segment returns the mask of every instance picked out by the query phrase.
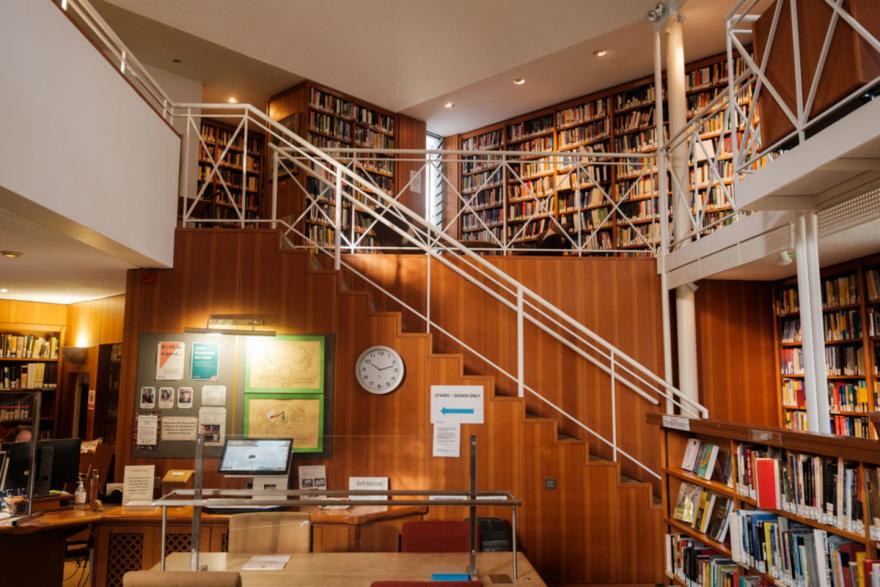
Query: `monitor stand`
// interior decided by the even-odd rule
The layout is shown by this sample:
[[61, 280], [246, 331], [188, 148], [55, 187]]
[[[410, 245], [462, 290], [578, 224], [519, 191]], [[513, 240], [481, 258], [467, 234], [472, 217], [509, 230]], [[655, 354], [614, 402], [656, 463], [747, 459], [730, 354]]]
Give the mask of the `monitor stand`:
[[251, 500], [258, 501], [276, 501], [286, 499], [286, 493], [288, 486], [288, 476], [253, 476], [252, 488], [256, 491], [265, 491], [266, 493], [262, 495], [254, 495]]

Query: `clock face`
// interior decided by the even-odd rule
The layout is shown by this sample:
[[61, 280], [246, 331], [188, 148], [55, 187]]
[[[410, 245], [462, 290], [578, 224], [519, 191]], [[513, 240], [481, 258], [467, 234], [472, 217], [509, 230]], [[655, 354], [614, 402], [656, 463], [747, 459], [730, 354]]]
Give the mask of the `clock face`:
[[389, 393], [398, 387], [404, 378], [404, 364], [400, 355], [392, 348], [385, 346], [374, 346], [366, 349], [360, 356], [356, 364], [356, 374], [359, 384], [368, 392], [380, 395]]

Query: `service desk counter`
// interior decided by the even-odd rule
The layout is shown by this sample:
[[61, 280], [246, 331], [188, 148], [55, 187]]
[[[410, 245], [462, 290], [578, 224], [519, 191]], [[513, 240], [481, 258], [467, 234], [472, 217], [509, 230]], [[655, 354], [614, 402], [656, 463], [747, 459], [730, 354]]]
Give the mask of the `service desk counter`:
[[[10, 578], [10, 584], [27, 585], [61, 585], [65, 544], [68, 537], [90, 526], [94, 539], [94, 567], [91, 574], [94, 587], [121, 586], [123, 574], [131, 570], [149, 569], [159, 562], [161, 557], [161, 508], [135, 509], [109, 505], [101, 512], [72, 508], [50, 512], [16, 526], [0, 523], [0, 547], [7, 559], [16, 561], [16, 565], [5, 565], [3, 582]], [[401, 525], [406, 521], [421, 519], [428, 509], [423, 506], [353, 506], [349, 509], [326, 510], [311, 506], [296, 509], [310, 513], [313, 552], [395, 552], [399, 550], [398, 539]], [[168, 508], [165, 554], [191, 551], [192, 507]], [[227, 548], [229, 515], [202, 513], [201, 518], [200, 552], [225, 552]]]

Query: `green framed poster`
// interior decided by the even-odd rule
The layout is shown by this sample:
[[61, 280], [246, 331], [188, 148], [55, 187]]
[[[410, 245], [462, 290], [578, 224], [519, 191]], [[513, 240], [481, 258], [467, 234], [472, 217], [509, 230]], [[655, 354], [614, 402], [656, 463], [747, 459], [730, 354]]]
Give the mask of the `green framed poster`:
[[324, 368], [325, 341], [323, 336], [299, 335], [284, 335], [273, 337], [253, 337], [248, 340], [246, 352], [244, 390], [246, 394], [260, 393], [303, 394], [323, 393], [325, 376]]
[[245, 436], [258, 437], [293, 438], [293, 449], [295, 453], [323, 453], [324, 409], [324, 394], [314, 394], [258, 393], [260, 394], [244, 394], [244, 420], [243, 424]]
[[217, 381], [219, 373], [219, 343], [215, 342], [192, 342], [191, 369], [191, 379], [195, 381]]

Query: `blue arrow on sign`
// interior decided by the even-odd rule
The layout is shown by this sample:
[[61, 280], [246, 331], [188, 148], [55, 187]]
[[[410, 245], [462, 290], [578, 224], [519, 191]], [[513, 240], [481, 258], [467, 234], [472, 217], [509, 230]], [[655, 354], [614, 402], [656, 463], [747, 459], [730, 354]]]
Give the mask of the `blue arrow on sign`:
[[473, 414], [475, 413], [473, 408], [453, 408], [441, 407], [441, 414], [445, 415], [450, 414]]

